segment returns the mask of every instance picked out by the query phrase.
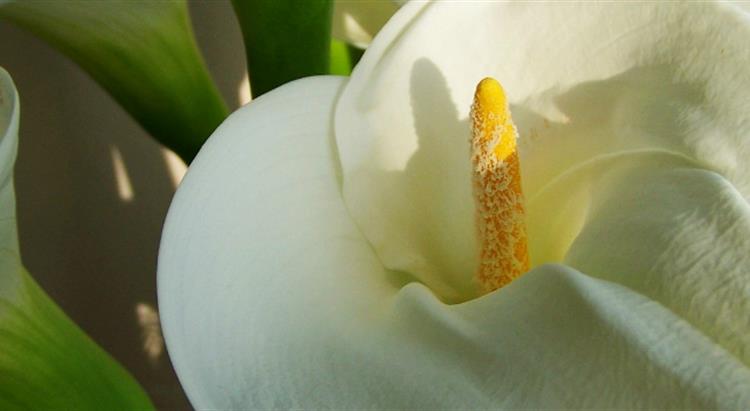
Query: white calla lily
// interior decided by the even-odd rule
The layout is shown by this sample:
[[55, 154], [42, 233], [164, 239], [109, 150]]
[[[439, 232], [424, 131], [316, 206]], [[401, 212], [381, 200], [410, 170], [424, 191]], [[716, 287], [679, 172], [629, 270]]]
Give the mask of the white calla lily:
[[[159, 303], [171, 359], [192, 402], [198, 409], [295, 408], [742, 408], [750, 403], [750, 206], [750, 167], [742, 160], [750, 154], [750, 106], [747, 102], [750, 18], [738, 8], [725, 3], [549, 4], [490, 2], [407, 3], [378, 34], [350, 79], [331, 77], [308, 78], [286, 85], [238, 110], [213, 134], [196, 159], [176, 195], [165, 226], [159, 260]], [[467, 117], [475, 84], [487, 75], [504, 83], [518, 129], [532, 270], [508, 286], [481, 297], [474, 279], [478, 258], [469, 158]]]

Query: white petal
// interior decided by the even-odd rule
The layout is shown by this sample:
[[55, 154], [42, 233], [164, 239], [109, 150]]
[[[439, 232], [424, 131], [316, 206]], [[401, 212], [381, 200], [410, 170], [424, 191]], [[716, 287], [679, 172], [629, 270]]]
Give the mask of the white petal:
[[536, 409], [544, 408], [565, 409], [687, 409], [740, 408], [749, 400], [750, 370], [725, 351], [660, 305], [626, 288], [595, 279], [563, 266], [547, 265], [537, 268], [499, 292], [456, 306], [445, 306], [423, 287], [414, 285], [403, 288], [393, 305], [393, 324], [381, 333], [399, 341], [400, 347], [381, 348], [397, 367], [390, 380], [407, 386], [401, 390], [391, 387], [397, 393], [416, 392], [411, 404], [388, 402], [379, 404], [391, 408]]
[[750, 243], [750, 207], [743, 197], [727, 180], [712, 172], [686, 167], [680, 168], [641, 164], [639, 168], [623, 171], [621, 165], [611, 162], [598, 169], [599, 177], [592, 184], [591, 191], [597, 193], [587, 215], [583, 230], [574, 241], [565, 259], [566, 263], [588, 274], [622, 284], [664, 305], [718, 343], [746, 365], [750, 366]]
[[292, 83], [268, 94], [236, 112], [215, 132], [191, 167], [171, 207], [160, 250], [159, 301], [170, 355], [193, 405], [199, 409], [333, 408], [338, 409], [387, 408], [395, 409], [484, 408], [737, 408], [750, 401], [750, 371], [732, 356], [661, 305], [619, 285], [591, 278], [565, 266], [542, 266], [500, 291], [460, 305], [444, 305], [430, 289], [385, 269], [353, 223], [342, 201], [331, 126], [332, 107], [343, 81], [336, 78], [312, 78]]
[[329, 353], [309, 351], [306, 347], [317, 348], [328, 340], [349, 337], [338, 332], [351, 328], [352, 322], [365, 321], [361, 313], [390, 287], [381, 265], [349, 217], [340, 195], [338, 163], [332, 132], [333, 104], [345, 80], [334, 77], [321, 77], [292, 82], [250, 103], [230, 116], [212, 136], [192, 164], [173, 201], [164, 229], [160, 252], [158, 285], [160, 313], [170, 356], [188, 396], [197, 408], [239, 409], [277, 407], [285, 403], [305, 400], [293, 396], [292, 389], [311, 390], [317, 383], [316, 374], [326, 370], [317, 368]]
[[[344, 196], [352, 214], [388, 268], [412, 272], [448, 300], [472, 297], [471, 281], [477, 262], [469, 173], [467, 116], [475, 84], [485, 76], [494, 76], [505, 85], [521, 138], [521, 163], [525, 192], [531, 197], [564, 171], [597, 157], [632, 150], [662, 150], [691, 157], [703, 167], [722, 173], [746, 197], [750, 196], [750, 169], [744, 159], [750, 156], [750, 129], [747, 64], [750, 59], [750, 19], [736, 7], [720, 3], [602, 3], [420, 2], [405, 5], [382, 30], [357, 67], [336, 111], [336, 132], [344, 174]], [[559, 207], [576, 209], [578, 198], [571, 194]], [[536, 255], [550, 255], [554, 250], [531, 248], [532, 259], [539, 264]], [[556, 237], [536, 240], [537, 245], [557, 241]]]
[[750, 13], [750, 1], [744, 0], [740, 1], [733, 2], [730, 4], [734, 5], [747, 12]]

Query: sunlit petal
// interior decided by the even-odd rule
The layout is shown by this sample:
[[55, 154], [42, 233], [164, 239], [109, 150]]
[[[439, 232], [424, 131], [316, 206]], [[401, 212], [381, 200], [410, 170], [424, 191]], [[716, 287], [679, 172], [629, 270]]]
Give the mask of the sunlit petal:
[[[520, 135], [522, 179], [526, 196], [531, 198], [568, 170], [595, 158], [629, 151], [656, 150], [692, 158], [700, 167], [720, 172], [746, 197], [750, 196], [750, 169], [744, 159], [750, 156], [750, 130], [747, 65], [750, 60], [750, 20], [734, 6], [722, 3], [609, 3], [417, 2], [404, 6], [381, 31], [361, 61], [337, 106], [336, 129], [344, 176], [344, 196], [351, 213], [388, 268], [412, 272], [447, 300], [463, 300], [476, 294], [471, 282], [477, 263], [467, 142], [469, 129], [466, 121], [475, 85], [484, 76], [494, 76], [505, 86]], [[548, 261], [547, 256], [556, 254], [559, 262], [564, 252], [539, 247], [562, 237], [575, 237], [581, 218], [561, 222], [554, 210], [584, 210], [588, 200], [572, 192], [562, 197], [546, 215], [529, 215], [529, 219], [544, 219], [562, 224], [561, 234], [551, 229], [531, 242], [532, 265]]]

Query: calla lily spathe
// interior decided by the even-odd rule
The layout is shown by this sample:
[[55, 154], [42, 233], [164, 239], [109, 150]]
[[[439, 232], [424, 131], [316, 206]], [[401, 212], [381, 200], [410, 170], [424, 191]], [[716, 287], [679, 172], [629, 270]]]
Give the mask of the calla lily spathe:
[[[173, 201], [164, 230], [159, 261], [159, 304], [171, 359], [192, 403], [199, 409], [310, 408], [745, 408], [750, 402], [750, 196], [748, 75], [750, 16], [726, 3], [550, 4], [484, 2], [407, 3], [378, 34], [350, 79], [320, 76], [288, 84], [238, 110], [214, 133], [190, 168]], [[503, 289], [480, 297], [474, 280], [477, 258], [466, 121], [474, 87], [486, 75], [504, 83], [518, 129], [525, 197], [532, 270]]]
[[106, 409], [151, 410], [153, 406], [145, 393], [132, 376], [75, 325], [54, 303], [35, 282], [21, 263], [16, 223], [15, 197], [13, 181], [13, 171], [17, 149], [20, 112], [19, 97], [11, 78], [0, 66], [0, 410], [55, 409], [99, 410]]

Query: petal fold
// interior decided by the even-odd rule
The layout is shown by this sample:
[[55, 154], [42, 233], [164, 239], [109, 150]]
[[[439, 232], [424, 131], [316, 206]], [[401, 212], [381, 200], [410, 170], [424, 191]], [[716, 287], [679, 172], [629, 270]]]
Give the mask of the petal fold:
[[566, 263], [590, 275], [622, 284], [662, 304], [697, 328], [750, 368], [750, 236], [750, 206], [734, 186], [719, 174], [689, 167], [643, 166], [620, 172], [615, 164], [609, 164], [591, 189], [595, 194], [580, 233], [572, 244], [565, 258]]

